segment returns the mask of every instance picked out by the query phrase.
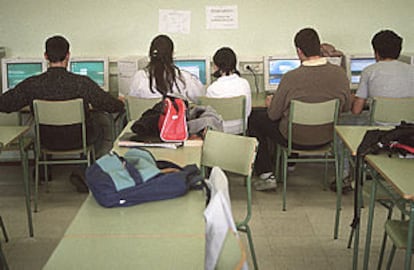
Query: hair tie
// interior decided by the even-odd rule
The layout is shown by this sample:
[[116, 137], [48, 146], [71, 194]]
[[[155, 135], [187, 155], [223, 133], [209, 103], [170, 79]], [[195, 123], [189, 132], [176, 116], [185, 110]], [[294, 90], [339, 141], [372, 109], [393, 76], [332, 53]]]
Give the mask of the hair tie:
[[158, 56], [158, 51], [159, 50], [155, 49], [152, 51], [152, 55], [151, 56], [155, 58]]

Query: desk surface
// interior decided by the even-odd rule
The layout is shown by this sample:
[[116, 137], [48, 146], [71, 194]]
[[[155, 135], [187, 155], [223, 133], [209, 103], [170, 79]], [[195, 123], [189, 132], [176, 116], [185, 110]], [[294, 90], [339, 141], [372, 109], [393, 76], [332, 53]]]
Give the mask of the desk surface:
[[[184, 166], [190, 164], [195, 164], [200, 165], [202, 146], [202, 141], [187, 141], [185, 146], [177, 149], [157, 148], [155, 147], [147, 148], [154, 156], [158, 160], [166, 160], [171, 161], [181, 166]], [[129, 148], [125, 147], [118, 147], [118, 139], [114, 143], [113, 150], [114, 150], [121, 155], [125, 154]], [[124, 129], [118, 138], [122, 136], [123, 133], [128, 132], [132, 132], [130, 128], [135, 121], [130, 121]]]
[[[49, 259], [44, 269], [176, 269], [204, 269], [205, 227], [203, 214], [205, 207], [205, 198], [202, 191], [191, 191], [186, 195], [175, 199], [146, 203], [128, 207], [104, 208], [98, 205], [92, 195], [89, 195], [65, 233], [63, 238]], [[171, 149], [151, 148], [150, 150], [157, 159], [167, 159], [182, 165], [190, 163], [200, 163], [201, 153], [201, 144], [197, 146], [185, 147], [178, 149]], [[116, 146], [113, 148], [121, 154], [126, 152], [128, 148], [120, 148]], [[132, 122], [124, 130], [129, 130]]]
[[98, 205], [90, 194], [67, 230], [63, 238], [43, 269], [202, 269], [204, 264], [205, 229], [203, 216], [204, 206], [204, 196], [202, 192], [192, 191], [186, 195], [175, 199], [148, 203], [122, 208], [104, 208]]
[[414, 186], [413, 177], [411, 173], [414, 167], [414, 159], [405, 159], [399, 158], [395, 156], [391, 158], [386, 155], [367, 155], [365, 159], [369, 165], [373, 167], [387, 182], [389, 182], [402, 197], [408, 200], [414, 200]]
[[3, 145], [3, 147], [5, 147], [10, 143], [29, 130], [30, 127], [28, 126], [0, 126], [0, 141]]
[[356, 154], [359, 144], [361, 143], [366, 131], [371, 130], [378, 129], [387, 130], [393, 128], [392, 126], [347, 126], [343, 125], [345, 126], [336, 126], [335, 128], [336, 132], [347, 148], [350, 152], [352, 156], [356, 156]]

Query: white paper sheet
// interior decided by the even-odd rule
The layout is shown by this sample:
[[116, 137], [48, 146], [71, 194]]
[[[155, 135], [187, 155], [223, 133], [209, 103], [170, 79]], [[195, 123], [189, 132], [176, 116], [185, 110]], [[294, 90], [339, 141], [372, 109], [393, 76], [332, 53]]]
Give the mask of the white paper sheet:
[[206, 25], [207, 29], [238, 29], [238, 8], [236, 4], [231, 6], [206, 6]]
[[166, 33], [177, 33], [188, 34], [190, 33], [191, 17], [191, 11], [177, 10], [173, 10], [159, 9], [159, 32]]

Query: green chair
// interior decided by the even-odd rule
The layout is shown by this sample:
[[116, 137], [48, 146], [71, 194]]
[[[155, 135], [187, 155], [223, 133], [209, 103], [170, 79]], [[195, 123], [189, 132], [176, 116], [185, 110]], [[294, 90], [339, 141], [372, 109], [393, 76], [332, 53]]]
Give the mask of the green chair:
[[398, 98], [378, 97], [374, 97], [371, 104], [370, 115], [370, 124], [373, 125], [377, 124], [398, 125], [402, 120], [409, 121], [414, 121], [414, 97], [408, 98]]
[[202, 149], [201, 166], [205, 174], [206, 168], [220, 167], [223, 171], [234, 173], [245, 177], [247, 196], [247, 210], [246, 217], [241, 222], [236, 222], [236, 226], [238, 230], [247, 233], [252, 260], [255, 269], [258, 269], [252, 236], [250, 228], [248, 224], [251, 218], [252, 212], [251, 178], [258, 144], [256, 138], [230, 134], [211, 130], [208, 130], [205, 137]]
[[[287, 177], [287, 172], [288, 162], [304, 163], [307, 162], [321, 162], [325, 163], [325, 172], [323, 185], [325, 189], [328, 185], [327, 180], [328, 162], [334, 162], [336, 179], [339, 179], [338, 160], [338, 156], [336, 146], [336, 134], [334, 128], [337, 122], [339, 110], [339, 100], [334, 99], [325, 102], [315, 103], [308, 103], [296, 100], [292, 100], [290, 104], [288, 127], [287, 147], [276, 145], [276, 173], [280, 174], [283, 181], [283, 211], [286, 211], [286, 199]], [[300, 150], [294, 149], [292, 139], [294, 131], [293, 126], [294, 124], [298, 124], [310, 126], [317, 125], [331, 124], [332, 126], [333, 142], [320, 148], [313, 150]], [[290, 157], [292, 154], [298, 154], [298, 157]], [[282, 170], [280, 170], [280, 162], [282, 165]]]
[[233, 97], [227, 98], [214, 98], [205, 96], [199, 97], [199, 105], [210, 106], [215, 109], [218, 114], [221, 115], [224, 121], [238, 120], [242, 120], [242, 130], [241, 134], [246, 135], [246, 129], [247, 125], [246, 120], [246, 97], [243, 95], [240, 96]]
[[[385, 234], [390, 238], [393, 244], [390, 253], [388, 260], [386, 269], [391, 269], [392, 262], [396, 251], [396, 249], [402, 249], [407, 250], [408, 241], [414, 241], [411, 239], [409, 239], [408, 225], [409, 221], [405, 220], [394, 220], [390, 219], [386, 221], [384, 226], [385, 230]], [[382, 246], [380, 256], [382, 256], [386, 247]], [[382, 268], [380, 264], [377, 269]], [[413, 233], [410, 235], [413, 236]], [[379, 260], [382, 261], [382, 258]]]
[[149, 109], [153, 107], [154, 105], [162, 100], [161, 98], [151, 98], [149, 99], [139, 98], [131, 96], [126, 96], [125, 101], [126, 107], [127, 119], [128, 123], [130, 121], [139, 119], [144, 112]]
[[[44, 164], [46, 187], [48, 191], [47, 165], [68, 164], [83, 164], [90, 166], [95, 159], [94, 145], [87, 145], [86, 134], [86, 127], [83, 103], [83, 98], [71, 99], [73, 100], [59, 101], [33, 100], [33, 105], [35, 124], [36, 141], [35, 146], [36, 151], [35, 162], [35, 206], [34, 208], [36, 213], [38, 209], [38, 195], [39, 173], [39, 167]], [[41, 135], [40, 125], [58, 126], [73, 125], [78, 123], [81, 127], [82, 147], [78, 149], [66, 150], [53, 150], [43, 147], [40, 142]]]

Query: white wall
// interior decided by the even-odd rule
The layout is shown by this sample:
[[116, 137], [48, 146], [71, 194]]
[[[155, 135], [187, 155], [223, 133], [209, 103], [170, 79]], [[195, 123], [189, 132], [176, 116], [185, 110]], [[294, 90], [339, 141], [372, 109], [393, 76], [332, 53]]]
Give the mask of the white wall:
[[[129, 55], [146, 55], [150, 41], [158, 32], [158, 9], [191, 10], [191, 34], [171, 34], [176, 46], [176, 55], [213, 55], [216, 49], [224, 45], [233, 47], [239, 56], [257, 56], [277, 54], [294, 54], [292, 37], [301, 27], [310, 26], [315, 28], [319, 31], [322, 40], [332, 43], [338, 48], [349, 54], [354, 53], [371, 53], [370, 39], [374, 33], [381, 29], [388, 28], [393, 29], [404, 38], [404, 52], [414, 52], [414, 0], [350, 0], [346, 1], [332, 0], [241, 0], [237, 1], [217, 0], [196, 0], [188, 1], [165, 0], [1, 0], [0, 17], [0, 46], [6, 47], [7, 56], [42, 56], [44, 48], [44, 42], [47, 37], [57, 33], [62, 34], [68, 38], [72, 45], [72, 56], [90, 56], [105, 55], [113, 59]], [[239, 28], [235, 30], [206, 30], [205, 7], [208, 5], [238, 5]]]

